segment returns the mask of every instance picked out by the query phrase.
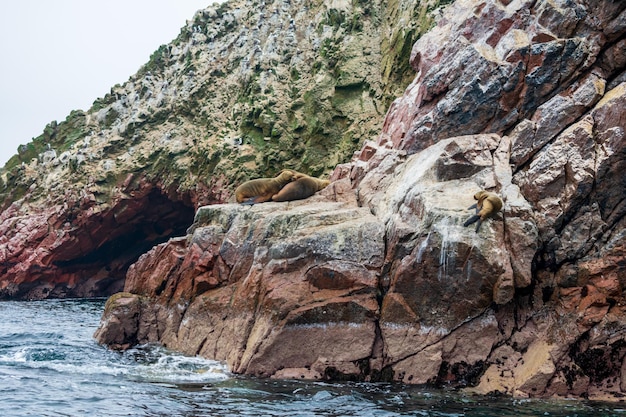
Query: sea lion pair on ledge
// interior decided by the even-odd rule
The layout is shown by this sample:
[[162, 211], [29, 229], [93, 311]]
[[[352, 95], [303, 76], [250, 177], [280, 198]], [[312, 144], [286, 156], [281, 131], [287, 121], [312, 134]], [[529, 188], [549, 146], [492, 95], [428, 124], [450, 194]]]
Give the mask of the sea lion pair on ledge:
[[236, 202], [244, 204], [255, 204], [270, 201], [283, 202], [308, 198], [328, 185], [331, 181], [318, 179], [296, 171], [290, 170], [282, 170], [275, 178], [260, 178], [247, 181], [236, 188], [235, 192]]

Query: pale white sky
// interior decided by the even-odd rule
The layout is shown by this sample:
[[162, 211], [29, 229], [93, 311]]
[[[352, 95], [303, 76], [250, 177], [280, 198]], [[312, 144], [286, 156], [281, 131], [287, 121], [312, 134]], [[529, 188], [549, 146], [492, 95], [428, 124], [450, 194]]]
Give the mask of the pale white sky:
[[0, 168], [16, 152], [19, 144], [25, 144], [41, 134], [45, 126], [53, 120], [63, 121], [72, 109], [90, 109], [94, 100], [105, 95], [116, 84], [122, 84], [144, 64], [158, 47], [173, 40], [196, 11], [218, 1], [214, 0], [21, 0], [0, 2]]

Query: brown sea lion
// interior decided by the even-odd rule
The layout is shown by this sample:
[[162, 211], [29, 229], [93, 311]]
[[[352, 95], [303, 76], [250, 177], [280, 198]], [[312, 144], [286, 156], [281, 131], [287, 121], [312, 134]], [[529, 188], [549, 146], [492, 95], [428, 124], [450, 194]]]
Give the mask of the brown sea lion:
[[474, 199], [478, 201], [467, 209], [476, 209], [476, 214], [470, 217], [464, 224], [465, 227], [477, 221], [476, 232], [478, 232], [482, 223], [485, 219], [494, 215], [501, 210], [503, 203], [499, 196], [494, 193], [483, 190], [481, 190], [474, 195]]
[[270, 201], [274, 195], [278, 193], [285, 185], [293, 180], [294, 172], [289, 170], [283, 170], [274, 178], [260, 178], [247, 181], [238, 186], [235, 191], [235, 198], [238, 203], [249, 204], [264, 203], [262, 202]]
[[331, 182], [327, 180], [323, 180], [300, 173], [294, 171], [294, 177], [295, 181], [289, 183], [282, 188], [277, 194], [272, 197], [272, 201], [280, 202], [298, 200], [307, 198], [326, 187]]

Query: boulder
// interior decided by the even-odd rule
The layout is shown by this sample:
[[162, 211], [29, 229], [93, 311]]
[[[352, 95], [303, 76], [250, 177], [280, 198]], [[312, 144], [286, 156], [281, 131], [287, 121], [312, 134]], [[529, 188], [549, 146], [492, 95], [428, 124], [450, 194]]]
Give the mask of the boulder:
[[[496, 186], [498, 177], [491, 153], [500, 148], [503, 140], [499, 135], [475, 135], [443, 140], [427, 152], [396, 160], [392, 178], [384, 192], [374, 190], [389, 178], [371, 170], [355, 192], [347, 179], [339, 179], [310, 199], [285, 203], [264, 203], [250, 207], [230, 204], [200, 207], [188, 235], [154, 247], [129, 269], [124, 290], [144, 300], [142, 310], [122, 331], [108, 332], [109, 323], [120, 324], [119, 309], [113, 303], [108, 306], [96, 337], [99, 342], [114, 347], [125, 346], [116, 339], [121, 332], [137, 343], [159, 342], [171, 348], [191, 354], [200, 354], [227, 362], [233, 371], [260, 376], [375, 380], [392, 373], [396, 379], [414, 383], [437, 381], [442, 365], [471, 367], [485, 360], [497, 328], [491, 305], [505, 305], [513, 300], [516, 282], [526, 283], [513, 269], [514, 258], [523, 276], [530, 276], [530, 266], [536, 242], [511, 254], [505, 242], [516, 239], [507, 237], [506, 223], [530, 214], [520, 207], [485, 222], [480, 233], [461, 225], [472, 213], [473, 194], [483, 186]], [[480, 351], [472, 351], [469, 359], [455, 337], [466, 338], [469, 332], [485, 333]], [[430, 369], [417, 376], [413, 369]], [[477, 154], [475, 144], [481, 144], [483, 152]], [[517, 189], [511, 183], [506, 184], [508, 191]]]
[[[191, 354], [200, 354], [229, 362], [232, 371], [264, 376], [306, 372], [306, 376], [336, 373], [357, 374], [361, 371], [353, 363], [370, 358], [377, 331], [376, 318], [379, 314], [377, 272], [382, 266], [384, 250], [384, 227], [368, 210], [346, 202], [318, 199], [317, 203], [266, 203], [250, 207], [231, 204], [201, 207], [187, 238], [173, 239], [152, 249], [130, 268], [124, 291], [152, 300], [123, 331], [140, 342], [158, 341], [171, 348]], [[116, 347], [121, 344], [110, 340], [105, 324], [96, 337], [102, 342]], [[169, 309], [167, 324], [150, 318], [158, 316], [159, 305]], [[117, 317], [118, 308], [112, 303], [105, 314]], [[144, 337], [139, 339], [140, 328]]]

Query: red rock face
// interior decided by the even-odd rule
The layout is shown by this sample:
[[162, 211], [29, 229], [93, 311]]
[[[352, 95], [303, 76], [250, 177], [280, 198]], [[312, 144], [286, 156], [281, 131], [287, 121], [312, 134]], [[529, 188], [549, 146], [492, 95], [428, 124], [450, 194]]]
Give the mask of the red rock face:
[[[124, 294], [112, 299], [107, 311], [115, 311], [104, 320], [108, 323], [99, 330], [97, 338], [114, 347], [125, 347], [130, 342], [157, 340], [174, 349], [221, 359], [229, 362], [234, 371], [262, 376], [303, 374], [310, 378], [319, 378], [330, 373], [352, 375], [359, 371], [354, 361], [368, 363], [377, 331], [376, 317], [379, 313], [377, 271], [382, 267], [384, 248], [383, 227], [368, 210], [349, 203], [318, 197], [316, 205], [304, 202], [259, 204], [253, 207], [234, 205], [202, 207], [197, 214], [192, 235], [155, 247], [130, 268]], [[341, 188], [335, 185], [328, 192], [342, 194]], [[135, 322], [129, 321], [128, 314], [136, 311]]]
[[[449, 7], [436, 27], [415, 44], [410, 62], [418, 73], [406, 93], [391, 105], [378, 141], [367, 142], [351, 163], [336, 167], [331, 186], [312, 199], [296, 203], [270, 203], [250, 208], [228, 205], [201, 208], [189, 236], [155, 247], [131, 267], [124, 292], [109, 302], [96, 339], [120, 349], [130, 344], [158, 341], [178, 350], [226, 361], [235, 372], [271, 377], [379, 379], [467, 386], [480, 393], [499, 392], [517, 396], [580, 396], [609, 399], [622, 398], [626, 389], [626, 302], [623, 292], [626, 281], [626, 146], [626, 97], [625, 2], [460, 0]], [[463, 226], [474, 193], [482, 188], [496, 191], [504, 201], [503, 211], [485, 223], [479, 234]]]
[[137, 186], [130, 186], [108, 204], [98, 204], [94, 195], [88, 195], [79, 199], [69, 196], [63, 205], [54, 205], [31, 214], [29, 207], [15, 203], [1, 214], [0, 221], [0, 298], [25, 299], [108, 296], [123, 289], [127, 269], [142, 254], [155, 244], [184, 233], [193, 215], [193, 210], [188, 202], [172, 201], [157, 188], [141, 181]]

